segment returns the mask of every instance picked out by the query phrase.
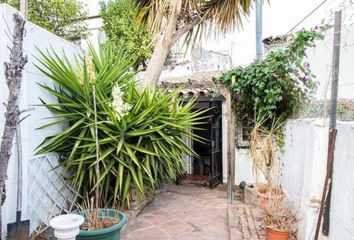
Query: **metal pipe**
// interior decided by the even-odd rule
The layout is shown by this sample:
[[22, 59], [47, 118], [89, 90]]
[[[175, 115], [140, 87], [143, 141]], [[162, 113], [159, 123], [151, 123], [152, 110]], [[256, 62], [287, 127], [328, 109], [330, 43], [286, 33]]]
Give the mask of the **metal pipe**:
[[341, 29], [342, 10], [335, 12], [335, 17], [334, 34], [333, 45], [332, 68], [332, 77], [331, 100], [331, 111], [329, 127], [329, 140], [328, 147], [327, 166], [327, 170], [323, 190], [321, 202], [314, 239], [317, 240], [319, 237], [320, 225], [321, 227], [322, 214], [324, 215], [324, 219], [322, 229], [324, 235], [328, 236], [329, 232], [330, 222], [330, 209], [331, 193], [333, 178], [333, 169], [334, 157], [335, 141], [337, 132], [336, 125], [336, 115], [338, 92], [339, 64], [340, 60], [340, 51]]
[[262, 59], [262, 10], [263, 0], [256, 0], [256, 59]]
[[[335, 12], [335, 22], [334, 31], [333, 50], [332, 75], [331, 98], [331, 107], [330, 120], [329, 127], [330, 131], [336, 129], [337, 124], [336, 119], [338, 92], [339, 67], [340, 55], [341, 30], [342, 10]], [[322, 232], [325, 236], [329, 236], [330, 222], [330, 208], [331, 196], [333, 177], [333, 160], [330, 173], [330, 180], [328, 194], [326, 199], [324, 213], [324, 218], [322, 228]]]
[[329, 128], [332, 129], [332, 128], [336, 128], [337, 124], [336, 123], [336, 112], [337, 108], [338, 90], [339, 68], [340, 55], [341, 29], [342, 10], [335, 12], [334, 38], [333, 42], [332, 73], [331, 97], [331, 108], [330, 119]]
[[22, 15], [23, 15], [26, 20], [28, 19], [28, 0], [20, 0], [20, 11]]

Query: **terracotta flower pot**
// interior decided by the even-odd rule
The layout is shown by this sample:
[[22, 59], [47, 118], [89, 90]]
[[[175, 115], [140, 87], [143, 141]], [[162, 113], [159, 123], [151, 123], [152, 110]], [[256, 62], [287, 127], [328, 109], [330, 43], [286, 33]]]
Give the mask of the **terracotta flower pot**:
[[256, 196], [260, 207], [263, 209], [267, 208], [269, 204], [269, 202], [281, 202], [285, 198], [285, 194], [283, 191], [279, 190], [277, 190], [266, 185], [259, 185], [257, 186], [256, 187]]
[[266, 240], [288, 240], [290, 236], [290, 232], [288, 231], [280, 231], [269, 228], [266, 228]]

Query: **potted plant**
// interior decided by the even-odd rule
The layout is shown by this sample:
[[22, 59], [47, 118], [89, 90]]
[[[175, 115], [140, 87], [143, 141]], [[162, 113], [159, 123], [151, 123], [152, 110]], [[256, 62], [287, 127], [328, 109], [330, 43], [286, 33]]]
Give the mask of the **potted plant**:
[[[76, 213], [84, 217], [85, 220], [80, 232], [76, 239], [79, 240], [116, 240], [120, 239], [120, 232], [125, 223], [125, 214], [115, 209], [100, 208], [100, 184], [96, 184], [94, 190], [94, 197], [89, 202], [88, 198], [81, 211], [77, 211]], [[95, 153], [96, 161], [94, 162], [95, 168], [95, 172], [94, 176], [96, 179], [96, 183], [100, 182], [101, 175], [100, 168], [100, 154], [97, 113], [96, 92], [96, 87], [94, 83], [94, 72], [92, 58], [89, 55], [85, 58], [88, 71], [88, 75], [89, 79], [92, 83], [92, 97], [94, 121], [94, 128]]]
[[257, 200], [260, 207], [263, 209], [267, 208], [268, 204], [271, 202], [277, 201], [281, 201], [285, 198], [285, 194], [281, 189], [280, 187], [276, 186], [269, 185], [265, 184], [257, 184], [255, 189], [256, 193]]
[[[70, 62], [68, 57], [61, 58], [54, 52], [41, 52], [38, 69], [54, 83], [38, 83], [44, 90], [57, 98], [55, 103], [46, 102], [41, 98], [42, 105], [52, 113], [50, 122], [45, 124], [38, 130], [55, 126], [60, 126], [60, 131], [51, 136], [47, 136], [38, 147], [37, 154], [43, 154], [56, 152], [61, 156], [60, 164], [68, 174], [68, 178], [80, 194], [93, 200], [91, 205], [87, 206], [88, 201], [82, 205], [82, 209], [76, 213], [85, 217], [86, 221], [78, 239], [101, 239], [96, 236], [92, 237], [86, 235], [95, 234], [96, 228], [87, 227], [90, 220], [108, 221], [120, 230], [125, 221], [124, 215], [112, 210], [118, 208], [131, 208], [135, 199], [143, 199], [152, 194], [158, 185], [163, 182], [173, 181], [177, 175], [183, 171], [183, 152], [196, 156], [195, 152], [182, 141], [184, 136], [200, 142], [203, 138], [186, 129], [192, 129], [203, 123], [204, 119], [203, 114], [206, 110], [192, 111], [195, 101], [187, 101], [178, 97], [182, 87], [174, 89], [171, 93], [168, 89], [155, 89], [153, 93], [148, 89], [141, 89], [135, 78], [136, 73], [130, 71], [134, 58], [125, 54], [123, 49], [114, 49], [107, 45], [100, 47], [98, 52], [90, 47], [88, 56], [75, 55], [75, 62]], [[105, 224], [95, 224], [101, 227]], [[106, 208], [112, 209], [107, 212]]]
[[[281, 201], [285, 198], [285, 193], [283, 192], [279, 183], [280, 173], [279, 159], [277, 158], [276, 151], [275, 142], [277, 138], [277, 131], [280, 127], [279, 120], [274, 121], [270, 129], [263, 127], [263, 123], [266, 121], [263, 117], [262, 119], [256, 122], [250, 136], [250, 150], [251, 158], [253, 165], [253, 171], [256, 177], [257, 185], [256, 183], [255, 192], [256, 198], [261, 208], [266, 208], [269, 202], [276, 201]], [[265, 183], [258, 183], [260, 182], [264, 182], [265, 179]]]
[[99, 240], [116, 240], [120, 239], [120, 232], [126, 221], [125, 215], [120, 211], [114, 209], [104, 208], [97, 208], [93, 197], [91, 200], [87, 200], [86, 202], [80, 210], [75, 212], [77, 214], [83, 216], [85, 220], [83, 225], [81, 227], [79, 234], [76, 238], [78, 240], [88, 240], [92, 239]]
[[269, 203], [267, 207], [263, 211], [263, 217], [264, 223], [266, 227], [266, 240], [288, 240], [292, 234], [296, 231], [297, 220], [295, 212], [292, 209], [290, 205], [285, 203], [281, 201], [274, 201]]

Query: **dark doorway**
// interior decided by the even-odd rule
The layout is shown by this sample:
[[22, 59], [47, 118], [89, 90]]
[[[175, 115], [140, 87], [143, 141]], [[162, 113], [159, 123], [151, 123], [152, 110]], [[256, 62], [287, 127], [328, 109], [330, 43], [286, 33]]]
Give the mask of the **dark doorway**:
[[193, 158], [193, 174], [192, 178], [200, 180], [208, 181], [210, 187], [212, 188], [216, 186], [222, 182], [222, 122], [221, 101], [199, 101], [196, 107], [200, 109], [200, 108], [211, 109], [203, 114], [208, 117], [208, 121], [204, 124], [199, 127], [204, 130], [193, 130], [194, 133], [206, 139], [204, 143], [193, 141], [193, 147], [194, 151], [201, 157], [199, 158]]

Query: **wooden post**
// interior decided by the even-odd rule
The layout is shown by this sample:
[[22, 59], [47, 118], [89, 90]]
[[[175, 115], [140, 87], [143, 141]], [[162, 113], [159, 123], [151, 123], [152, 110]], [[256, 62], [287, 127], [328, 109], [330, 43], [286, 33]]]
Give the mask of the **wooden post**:
[[235, 152], [235, 116], [233, 107], [232, 106], [231, 95], [229, 92], [230, 96], [230, 108], [229, 106], [230, 113], [229, 118], [230, 116], [230, 123], [228, 126], [229, 138], [228, 136], [229, 140], [230, 157], [231, 177], [231, 189], [232, 187], [231, 197], [232, 201], [230, 203], [232, 204], [234, 200], [234, 196], [235, 174], [235, 163], [236, 159]]
[[235, 117], [234, 112], [232, 106], [232, 102], [231, 95], [230, 91], [226, 88], [224, 86], [220, 85], [219, 90], [220, 88], [220, 93], [225, 97], [226, 103], [226, 107], [227, 129], [227, 161], [228, 171], [227, 180], [228, 188], [227, 197], [230, 204], [234, 203], [234, 189], [233, 191], [235, 180], [235, 127], [234, 125], [235, 121]]

